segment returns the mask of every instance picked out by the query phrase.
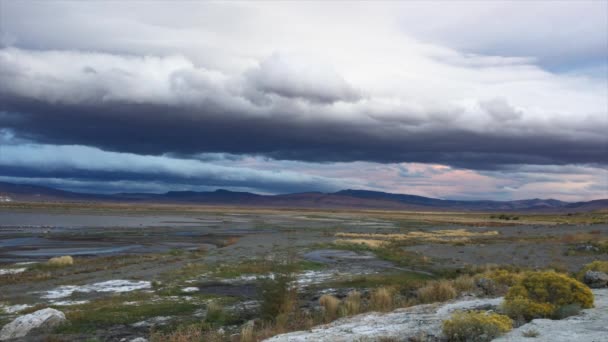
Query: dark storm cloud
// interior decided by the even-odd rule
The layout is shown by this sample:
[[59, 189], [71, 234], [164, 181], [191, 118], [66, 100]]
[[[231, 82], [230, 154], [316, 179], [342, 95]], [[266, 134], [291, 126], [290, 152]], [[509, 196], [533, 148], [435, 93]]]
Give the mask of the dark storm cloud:
[[495, 169], [507, 164], [539, 164], [608, 163], [605, 140], [579, 139], [547, 134], [515, 135], [492, 133], [484, 134], [446, 127], [421, 132], [385, 125], [342, 121], [335, 119], [304, 121], [289, 115], [271, 115], [266, 117], [246, 116], [218, 109], [194, 108], [172, 105], [114, 103], [85, 105], [81, 104], [57, 104], [4, 95], [0, 97], [2, 111], [16, 114], [0, 118], [0, 125], [14, 130], [18, 137], [28, 138], [44, 144], [73, 144], [95, 146], [108, 150], [154, 155], [169, 153], [188, 155], [209, 152], [224, 152], [234, 154], [257, 154], [279, 159], [325, 162], [339, 161], [412, 162], [439, 163], [475, 169]]
[[512, 164], [604, 164], [608, 162], [605, 112], [594, 112], [600, 105], [593, 103], [584, 119], [574, 116], [557, 115], [548, 120], [542, 118], [553, 113], [545, 111], [528, 115], [502, 97], [477, 102], [473, 108], [451, 103], [429, 104], [371, 95], [364, 97], [331, 67], [303, 62], [300, 57], [270, 56], [242, 73], [230, 74], [196, 66], [185, 57], [128, 56], [70, 51], [35, 51], [8, 48], [0, 50], [0, 128], [11, 129], [18, 138], [45, 144], [94, 146], [106, 150], [149, 155], [173, 154], [183, 156], [195, 156], [201, 153], [219, 153], [261, 155], [269, 158], [315, 162], [347, 162], [351, 161], [439, 163], [474, 169], [495, 169]]
[[73, 145], [45, 145], [28, 143], [14, 144], [16, 140], [8, 137], [0, 147], [0, 176], [28, 181], [35, 180], [39, 183], [43, 180], [62, 179], [76, 181], [81, 183], [126, 182], [137, 184], [147, 184], [164, 185], [165, 189], [177, 188], [190, 186], [195, 187], [243, 189], [274, 193], [298, 191], [334, 191], [344, 187], [340, 180], [318, 176], [302, 174], [294, 171], [272, 171], [258, 170], [245, 166], [232, 166], [206, 162], [194, 159], [183, 159], [167, 156], [143, 156], [134, 154], [102, 151], [96, 148]]

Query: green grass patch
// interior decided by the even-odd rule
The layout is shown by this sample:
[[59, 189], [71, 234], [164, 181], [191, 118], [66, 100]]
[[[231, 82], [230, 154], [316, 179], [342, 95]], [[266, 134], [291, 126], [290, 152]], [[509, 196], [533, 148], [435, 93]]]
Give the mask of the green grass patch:
[[400, 272], [398, 273], [377, 274], [357, 276], [348, 279], [331, 281], [318, 285], [319, 289], [324, 288], [373, 288], [385, 286], [392, 287], [404, 291], [416, 289], [420, 287], [428, 280], [433, 279], [432, 277], [422, 274], [411, 272]]
[[[125, 305], [124, 303], [139, 297], [130, 295], [128, 296], [113, 296], [109, 298], [97, 300], [92, 302], [71, 307], [65, 314], [69, 322], [61, 326], [55, 331], [58, 333], [87, 333], [98, 329], [120, 324], [131, 324], [140, 321], [159, 316], [187, 316], [192, 314], [200, 305], [185, 302], [165, 301], [154, 302], [148, 299], [137, 303]], [[144, 296], [138, 298], [146, 298], [145, 294]]]
[[429, 258], [417, 253], [404, 250], [401, 245], [394, 243], [388, 243], [385, 245], [378, 247], [372, 247], [366, 244], [346, 243], [339, 243], [333, 244], [323, 244], [324, 248], [347, 250], [357, 252], [372, 252], [379, 258], [383, 260], [390, 261], [400, 266], [421, 268], [427, 265], [432, 261]]

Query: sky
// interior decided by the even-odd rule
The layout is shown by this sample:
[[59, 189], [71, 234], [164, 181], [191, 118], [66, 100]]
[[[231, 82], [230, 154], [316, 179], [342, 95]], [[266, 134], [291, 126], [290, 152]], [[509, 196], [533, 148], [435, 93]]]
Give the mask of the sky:
[[451, 199], [515, 200], [529, 198], [552, 198], [575, 202], [608, 197], [608, 1], [513, 1], [339, 2], [67, 1], [0, 1], [0, 181], [51, 186], [66, 190], [103, 193], [225, 189], [270, 194], [315, 191], [330, 192], [346, 189], [364, 189]]

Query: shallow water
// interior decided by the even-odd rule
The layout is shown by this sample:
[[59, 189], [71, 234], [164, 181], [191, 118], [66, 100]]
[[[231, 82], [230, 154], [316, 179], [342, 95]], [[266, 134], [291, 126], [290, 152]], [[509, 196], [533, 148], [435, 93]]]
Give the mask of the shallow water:
[[66, 255], [77, 256], [87, 256], [111, 254], [125, 252], [143, 246], [139, 245], [130, 245], [128, 246], [91, 247], [73, 248], [41, 248], [33, 250], [23, 250], [6, 252], [7, 255], [22, 257], [43, 258]]

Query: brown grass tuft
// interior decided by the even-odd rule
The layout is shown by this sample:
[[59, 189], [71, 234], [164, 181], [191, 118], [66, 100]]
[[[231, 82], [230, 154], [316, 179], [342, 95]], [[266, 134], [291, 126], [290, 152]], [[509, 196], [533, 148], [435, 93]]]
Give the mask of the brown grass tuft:
[[437, 281], [433, 281], [421, 288], [417, 292], [417, 296], [420, 302], [425, 303], [441, 302], [449, 300], [455, 298], [457, 295], [457, 291], [452, 285], [450, 281], [446, 280], [439, 280]]
[[56, 267], [60, 267], [69, 266], [74, 264], [74, 259], [70, 256], [61, 256], [59, 257], [54, 257], [48, 260], [47, 263], [48, 265]]
[[345, 316], [350, 316], [355, 315], [361, 312], [361, 293], [355, 290], [356, 291], [351, 291], [346, 298], [345, 298], [343, 307], [344, 315]]
[[329, 322], [335, 320], [337, 317], [338, 312], [338, 308], [340, 304], [340, 300], [332, 295], [322, 295], [319, 300], [319, 304], [323, 307], [324, 311], [324, 321]]
[[392, 289], [385, 287], [381, 287], [376, 289], [371, 293], [370, 298], [370, 306], [372, 310], [378, 311], [382, 311], [384, 312], [392, 310], [394, 306], [393, 293], [394, 292]]

